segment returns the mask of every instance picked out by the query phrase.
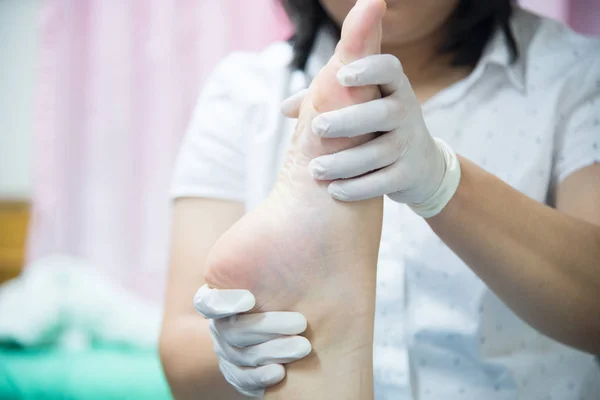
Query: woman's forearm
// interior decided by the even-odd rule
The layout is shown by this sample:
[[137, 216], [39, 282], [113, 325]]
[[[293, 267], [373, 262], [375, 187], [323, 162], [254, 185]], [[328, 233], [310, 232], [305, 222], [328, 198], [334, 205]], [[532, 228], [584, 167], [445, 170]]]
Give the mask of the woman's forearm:
[[221, 235], [243, 215], [243, 204], [217, 200], [194, 198], [181, 198], [176, 201], [174, 205], [171, 239], [171, 259], [160, 342], [160, 357], [167, 380], [176, 399], [193, 399], [206, 398], [222, 400], [231, 400], [246, 399], [226, 382], [218, 367], [218, 361], [209, 329], [208, 321], [202, 318], [196, 311], [193, 304], [194, 294], [203, 283], [203, 266], [209, 251]]
[[240, 394], [229, 384], [225, 380], [219, 369], [217, 357], [213, 349], [213, 345], [206, 321], [194, 315], [187, 317], [179, 317], [177, 321], [172, 321], [164, 326], [161, 336], [160, 345], [161, 360], [165, 374], [174, 397], [178, 400], [195, 400], [201, 398], [208, 398], [216, 400], [240, 400], [249, 398]]
[[514, 189], [469, 161], [461, 158], [462, 178], [456, 194], [441, 213], [427, 221], [436, 233], [515, 313], [541, 332], [568, 345], [600, 355], [600, 249], [600, 227], [574, 218], [537, 202]]

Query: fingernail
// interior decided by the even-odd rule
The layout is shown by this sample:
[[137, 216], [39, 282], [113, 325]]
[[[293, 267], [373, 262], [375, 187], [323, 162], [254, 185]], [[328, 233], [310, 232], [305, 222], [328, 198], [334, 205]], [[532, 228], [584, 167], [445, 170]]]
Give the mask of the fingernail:
[[254, 307], [255, 303], [254, 297], [251, 293], [246, 290], [224, 290], [216, 292], [216, 296], [219, 298], [218, 303], [230, 307], [234, 308], [236, 310], [250, 310]]
[[320, 118], [318, 117], [313, 120], [312, 127], [312, 131], [317, 135], [323, 137], [327, 134], [330, 128], [330, 124], [323, 118], [322, 117]]
[[294, 358], [301, 358], [305, 357], [309, 354], [310, 354], [312, 350], [312, 346], [310, 342], [305, 338], [301, 336], [299, 336], [294, 342], [293, 346], [289, 346], [294, 348], [295, 352], [293, 353]]
[[338, 80], [341, 85], [346, 86], [352, 86], [355, 84], [356, 80], [356, 74], [351, 71], [349, 71], [341, 70], [338, 74]]
[[193, 299], [194, 305], [198, 304], [201, 300], [210, 290], [210, 288], [206, 285], [204, 285], [200, 287], [195, 294]]
[[324, 167], [320, 162], [316, 160], [312, 160], [309, 164], [309, 169], [313, 178], [318, 179], [319, 179], [323, 176], [325, 172], [325, 168]]
[[292, 111], [294, 104], [294, 102], [289, 99], [285, 99], [287, 100], [282, 101], [280, 105], [280, 112], [285, 116], [289, 115]]
[[355, 86], [357, 83], [359, 74], [362, 73], [362, 68], [353, 64], [344, 67], [338, 71], [337, 76], [338, 80], [342, 85], [347, 86]]
[[251, 310], [255, 305], [255, 300], [254, 296], [249, 293], [245, 291], [243, 292], [245, 292], [239, 299], [236, 306], [236, 309], [240, 309]]
[[266, 386], [274, 385], [279, 382], [284, 378], [285, 374], [284, 367], [278, 364], [272, 364], [264, 367], [263, 374], [260, 378], [261, 383]]
[[287, 364], [296, 361], [305, 357], [312, 352], [312, 345], [307, 338], [300, 336], [293, 336], [290, 337], [278, 339], [278, 349], [273, 349], [272, 353], [275, 355], [274, 361], [281, 364]]
[[336, 199], [341, 201], [346, 200], [347, 196], [340, 186], [334, 183], [333, 183], [328, 186], [328, 191], [330, 195]]
[[284, 101], [280, 105], [280, 113], [286, 116], [289, 114], [290, 106], [289, 104]]

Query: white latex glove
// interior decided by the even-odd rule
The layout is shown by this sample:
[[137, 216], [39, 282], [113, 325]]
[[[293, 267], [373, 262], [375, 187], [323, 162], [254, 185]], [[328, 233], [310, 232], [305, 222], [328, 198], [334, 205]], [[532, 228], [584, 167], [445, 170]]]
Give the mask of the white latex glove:
[[255, 306], [255, 297], [248, 290], [216, 290], [204, 285], [199, 289], [194, 298], [195, 308], [201, 315], [210, 320], [210, 328], [215, 350], [218, 356], [220, 369], [226, 380], [240, 393], [252, 397], [263, 397], [264, 388], [277, 384], [285, 378], [285, 369], [283, 365], [303, 358], [311, 352], [311, 344], [305, 337], [297, 336], [306, 330], [307, 322], [302, 314], [294, 312], [272, 312], [245, 314]]
[[[353, 201], [387, 195], [394, 201], [407, 204], [422, 217], [432, 217], [442, 210], [456, 191], [460, 178], [460, 167], [456, 155], [444, 142], [431, 136], [424, 121], [420, 105], [398, 59], [391, 55], [372, 55], [344, 66], [337, 75], [339, 82], [346, 87], [356, 87], [368, 85], [380, 85], [383, 97], [377, 100], [321, 114], [313, 120], [312, 129], [315, 134], [325, 138], [352, 137], [375, 132], [384, 132], [365, 144], [333, 154], [319, 157], [310, 162], [311, 173], [316, 179], [330, 181], [329, 192], [334, 198], [344, 201]], [[282, 108], [284, 115], [295, 118], [306, 90], [283, 101]]]

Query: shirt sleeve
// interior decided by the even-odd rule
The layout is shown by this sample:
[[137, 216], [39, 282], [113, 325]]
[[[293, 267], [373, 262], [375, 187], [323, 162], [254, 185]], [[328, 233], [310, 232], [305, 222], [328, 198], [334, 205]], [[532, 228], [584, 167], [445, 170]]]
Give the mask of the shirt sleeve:
[[567, 96], [575, 99], [560, 118], [556, 147], [555, 159], [553, 167], [553, 180], [555, 185], [561, 182], [571, 174], [582, 168], [600, 162], [600, 53], [596, 53], [591, 62], [582, 62], [581, 68], [575, 78], [568, 83], [566, 91], [577, 94], [573, 96]]
[[170, 193], [172, 199], [183, 197], [200, 197], [243, 202], [245, 197], [245, 166], [247, 133], [244, 128], [247, 124], [251, 107], [241, 94], [244, 89], [236, 86], [235, 82], [243, 81], [245, 72], [243, 55], [233, 54], [224, 59], [215, 69], [207, 81], [196, 104], [191, 121], [185, 135], [176, 160]]

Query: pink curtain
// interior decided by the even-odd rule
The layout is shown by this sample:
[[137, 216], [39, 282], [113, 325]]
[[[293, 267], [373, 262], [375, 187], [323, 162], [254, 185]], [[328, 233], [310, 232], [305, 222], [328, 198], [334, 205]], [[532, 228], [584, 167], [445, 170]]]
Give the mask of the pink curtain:
[[535, 11], [549, 17], [560, 20], [565, 21], [568, 7], [569, 0], [518, 0], [519, 4], [524, 7]]
[[569, 5], [567, 18], [570, 24], [574, 26], [579, 31], [587, 34], [600, 35], [600, 2], [597, 0], [571, 0]]
[[[222, 56], [236, 49], [256, 50], [290, 34], [289, 25], [273, 0], [45, 0], [42, 5], [38, 99], [35, 137], [34, 210], [29, 249], [31, 260], [56, 253], [78, 256], [101, 268], [124, 286], [150, 299], [161, 301], [167, 262], [169, 219], [169, 206], [167, 194], [176, 152], [204, 78]], [[600, 33], [599, 7], [595, 0], [522, 0], [522, 4], [553, 17], [569, 21], [579, 30]]]
[[519, 4], [527, 8], [547, 16], [567, 23], [577, 31], [585, 34], [600, 35], [600, 2], [597, 0], [519, 0]]
[[161, 301], [166, 269], [170, 211], [167, 192], [171, 177], [173, 162], [203, 80], [221, 56], [235, 49], [258, 50], [271, 42], [285, 37], [291, 32], [282, 12], [276, 6], [275, 0], [138, 0], [116, 1], [94, 0], [45, 0], [41, 7], [39, 83], [35, 130], [34, 205], [29, 248], [30, 260], [57, 253], [81, 257], [105, 271], [119, 283], [149, 299]]

